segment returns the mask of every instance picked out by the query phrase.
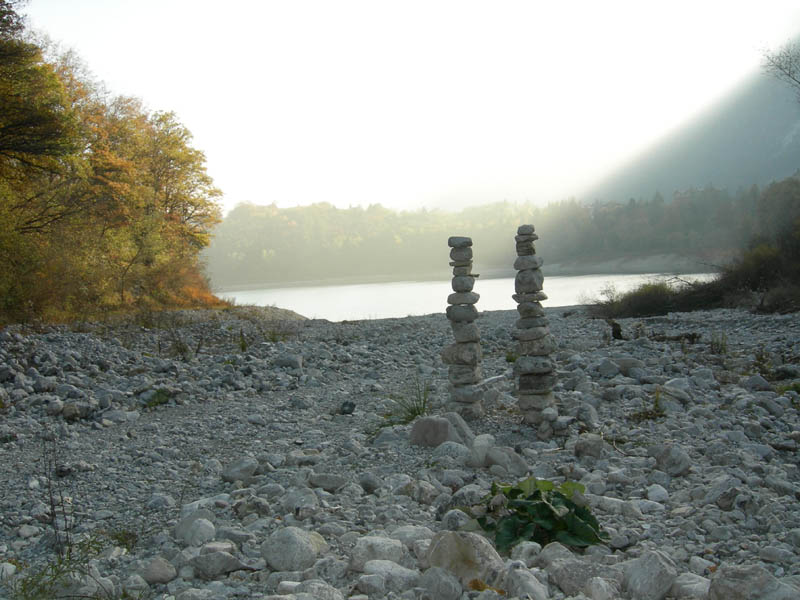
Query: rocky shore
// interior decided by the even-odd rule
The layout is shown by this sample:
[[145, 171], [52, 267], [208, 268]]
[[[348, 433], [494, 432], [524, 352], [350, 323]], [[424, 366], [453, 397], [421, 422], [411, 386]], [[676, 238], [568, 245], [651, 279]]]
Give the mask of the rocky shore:
[[[612, 339], [610, 326], [574, 308], [545, 310], [555, 342], [557, 419], [552, 440], [540, 442], [515, 405], [512, 347], [516, 310], [482, 313], [479, 319], [486, 415], [466, 423], [445, 409], [449, 395], [447, 369], [439, 354], [453, 339], [445, 314], [334, 324], [242, 307], [227, 311], [176, 313], [138, 322], [42, 328], [7, 327], [0, 336], [0, 597], [19, 597], [45, 565], [68, 564], [73, 571], [52, 577], [51, 596], [193, 600], [207, 598], [463, 600], [469, 598], [644, 600], [668, 598], [790, 600], [800, 596], [800, 317], [721, 310], [621, 321], [623, 340]], [[530, 475], [554, 481], [576, 480], [586, 487], [575, 499], [589, 507], [609, 534], [608, 543], [581, 550], [524, 542], [502, 557], [482, 535], [460, 529], [469, 518], [460, 509], [478, 504], [496, 481], [513, 482]], [[432, 417], [396, 425], [405, 411], [427, 398]], [[58, 544], [73, 549], [69, 561], [56, 561]]]

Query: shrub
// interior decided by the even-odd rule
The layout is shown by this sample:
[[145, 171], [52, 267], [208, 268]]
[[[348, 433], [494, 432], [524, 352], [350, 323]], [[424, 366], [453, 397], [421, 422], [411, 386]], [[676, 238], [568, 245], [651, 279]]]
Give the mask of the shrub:
[[486, 497], [479, 511], [472, 510], [475, 524], [493, 535], [498, 552], [508, 553], [513, 546], [522, 541], [531, 540], [543, 545], [557, 541], [567, 546], [581, 548], [608, 541], [609, 535], [601, 529], [597, 520], [587, 507], [576, 504], [573, 500], [574, 492], [584, 493], [585, 487], [579, 483], [568, 481], [557, 485], [551, 481], [531, 477], [513, 484], [493, 483], [490, 494]]

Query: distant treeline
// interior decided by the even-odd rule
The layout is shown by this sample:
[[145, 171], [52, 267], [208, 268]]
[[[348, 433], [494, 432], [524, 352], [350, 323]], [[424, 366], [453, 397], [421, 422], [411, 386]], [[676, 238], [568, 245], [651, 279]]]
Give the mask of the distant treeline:
[[0, 0], [0, 266], [0, 322], [33, 318], [70, 319], [136, 307], [183, 306], [214, 302], [199, 264], [199, 251], [208, 244], [212, 227], [219, 221], [218, 191], [206, 172], [204, 154], [191, 146], [192, 136], [173, 113], [147, 111], [138, 99], [112, 96], [86, 74], [85, 67], [70, 53], [61, 53], [29, 37], [23, 21], [15, 10], [18, 0]]
[[281, 209], [274, 206], [239, 205], [215, 228], [215, 236], [205, 255], [212, 283], [219, 288], [296, 281], [318, 281], [336, 279], [445, 277], [449, 276], [447, 238], [452, 235], [470, 235], [474, 240], [476, 273], [510, 269], [514, 259], [514, 235], [519, 224], [533, 223], [540, 238], [536, 247], [548, 264], [579, 261], [593, 262], [617, 258], [669, 253], [702, 258], [734, 255], [741, 249], [782, 226], [790, 215], [800, 215], [800, 180], [791, 177], [761, 191], [755, 186], [732, 193], [710, 187], [686, 190], [667, 199], [657, 192], [651, 200], [631, 199], [625, 202], [584, 204], [574, 200], [553, 203], [545, 207], [504, 202], [465, 209], [459, 212], [432, 211], [396, 212], [376, 204], [366, 208], [337, 209], [326, 202], [303, 207]]

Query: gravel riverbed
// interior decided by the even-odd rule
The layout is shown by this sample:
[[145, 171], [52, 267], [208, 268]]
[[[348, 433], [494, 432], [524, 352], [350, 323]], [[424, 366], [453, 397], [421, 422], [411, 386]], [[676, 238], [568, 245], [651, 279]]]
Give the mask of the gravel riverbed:
[[[620, 321], [625, 340], [613, 340], [608, 323], [588, 317], [580, 307], [546, 309], [550, 329], [557, 342], [559, 432], [563, 434], [543, 443], [522, 421], [513, 397], [512, 337], [517, 311], [484, 312], [479, 319], [486, 385], [486, 417], [466, 423], [447, 411], [447, 369], [438, 355], [453, 339], [445, 314], [339, 323], [303, 319], [286, 311], [240, 307], [229, 310], [170, 313], [137, 322], [41, 328], [7, 327], [0, 336], [0, 598], [55, 558], [56, 536], [76, 547], [83, 538], [98, 544], [76, 575], [58, 580], [51, 594], [187, 600], [211, 598], [464, 600], [468, 598], [643, 600], [668, 598], [789, 600], [800, 598], [800, 318], [796, 315], [758, 315], [739, 310], [717, 310]], [[589, 506], [609, 535], [608, 543], [580, 551], [559, 545], [519, 544], [509, 556], [499, 556], [481, 535], [460, 530], [467, 517], [457, 508], [477, 504], [495, 481], [513, 482], [530, 475], [555, 481], [578, 480], [587, 490], [576, 499]], [[430, 385], [430, 420], [393, 426], [401, 405], [417, 398], [420, 385]]]

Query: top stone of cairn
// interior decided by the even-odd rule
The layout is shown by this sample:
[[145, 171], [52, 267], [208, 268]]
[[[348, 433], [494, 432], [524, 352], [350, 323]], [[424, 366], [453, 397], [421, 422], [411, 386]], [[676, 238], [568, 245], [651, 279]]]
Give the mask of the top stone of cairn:
[[472, 246], [472, 240], [470, 237], [458, 236], [453, 236], [448, 238], [448, 246], [452, 248], [464, 248]]
[[526, 224], [519, 226], [517, 232], [518, 235], [530, 235], [534, 233], [534, 226], [531, 224]]

